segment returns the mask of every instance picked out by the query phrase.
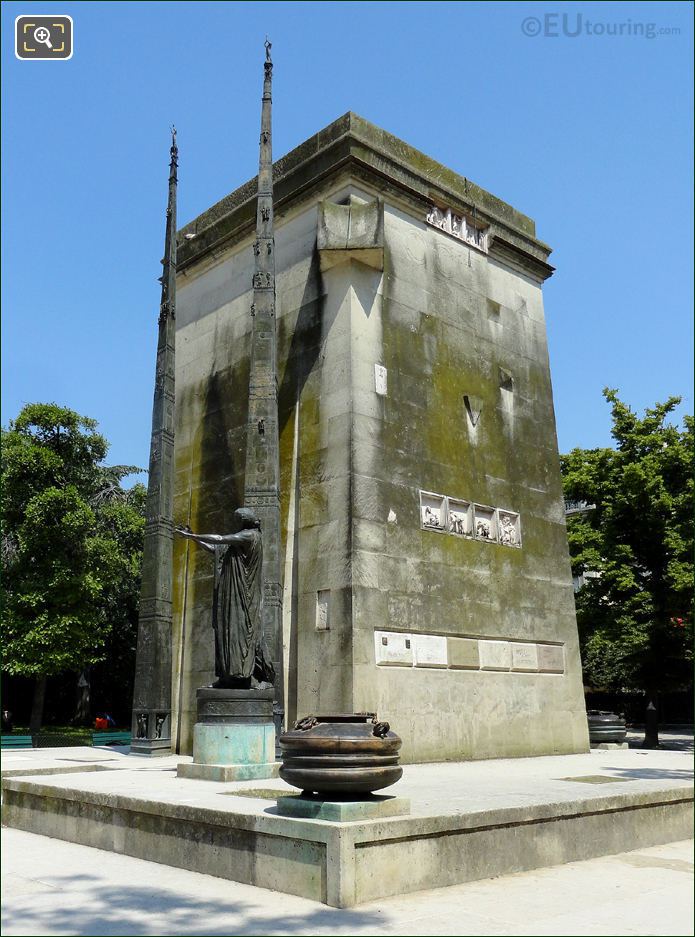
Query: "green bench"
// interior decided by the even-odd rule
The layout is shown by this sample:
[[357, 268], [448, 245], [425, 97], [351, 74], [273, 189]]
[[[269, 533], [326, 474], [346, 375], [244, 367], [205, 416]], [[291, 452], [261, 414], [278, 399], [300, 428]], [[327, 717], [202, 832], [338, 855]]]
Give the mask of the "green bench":
[[114, 744], [129, 745], [131, 742], [131, 732], [127, 731], [94, 731], [92, 734], [92, 745], [109, 745]]
[[32, 748], [33, 744], [32, 735], [1, 735], [0, 749], [19, 749]]

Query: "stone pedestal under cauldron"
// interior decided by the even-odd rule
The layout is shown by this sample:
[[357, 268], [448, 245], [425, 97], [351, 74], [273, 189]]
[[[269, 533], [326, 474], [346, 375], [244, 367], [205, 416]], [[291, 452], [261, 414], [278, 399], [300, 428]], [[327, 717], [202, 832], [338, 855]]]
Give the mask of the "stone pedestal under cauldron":
[[278, 812], [290, 816], [348, 821], [369, 818], [401, 815], [409, 812], [410, 805], [407, 799], [373, 794], [397, 782], [402, 776], [398, 753], [402, 743], [387, 722], [379, 721], [375, 713], [312, 715], [297, 722], [293, 730], [283, 734], [279, 739], [282, 758], [279, 774], [285, 782], [301, 789], [302, 794], [278, 798]]
[[273, 718], [274, 688], [220, 689], [205, 687], [197, 690], [197, 721], [194, 728], [193, 762], [179, 764], [177, 771], [179, 777], [218, 781], [235, 781], [276, 777], [279, 768], [275, 760], [275, 732]]

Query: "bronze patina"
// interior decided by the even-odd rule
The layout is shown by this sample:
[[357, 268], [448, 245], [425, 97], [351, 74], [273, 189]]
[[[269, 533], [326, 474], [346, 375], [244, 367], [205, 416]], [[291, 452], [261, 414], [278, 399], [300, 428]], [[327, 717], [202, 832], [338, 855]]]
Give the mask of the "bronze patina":
[[215, 673], [218, 679], [213, 685], [215, 689], [252, 687], [252, 678], [258, 683], [272, 684], [274, 676], [273, 668], [264, 647], [261, 616], [263, 547], [259, 520], [253, 511], [247, 508], [239, 508], [234, 513], [236, 531], [226, 534], [196, 534], [186, 528], [176, 527], [177, 534], [192, 540], [214, 555], [213, 615], [212, 620], [215, 642]]
[[331, 797], [357, 794], [365, 795], [392, 785], [402, 776], [398, 753], [402, 743], [400, 737], [391, 731], [388, 723], [378, 720], [376, 713], [362, 713], [311, 715], [296, 722], [293, 730], [283, 734], [279, 739], [282, 758], [280, 777], [306, 794], [315, 793]]

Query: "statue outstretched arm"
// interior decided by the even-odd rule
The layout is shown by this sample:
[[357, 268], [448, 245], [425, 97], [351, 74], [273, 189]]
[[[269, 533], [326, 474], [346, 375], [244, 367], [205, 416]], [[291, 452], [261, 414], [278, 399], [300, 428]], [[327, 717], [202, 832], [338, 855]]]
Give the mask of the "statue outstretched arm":
[[213, 553], [215, 552], [215, 547], [210, 543], [203, 541], [187, 527], [176, 525], [174, 530], [177, 535], [190, 539], [197, 543], [207, 551]]
[[193, 540], [201, 545], [201, 546], [214, 549], [215, 545], [229, 544], [243, 542], [246, 538], [239, 534], [196, 534], [187, 528], [176, 526], [174, 531], [179, 535]]

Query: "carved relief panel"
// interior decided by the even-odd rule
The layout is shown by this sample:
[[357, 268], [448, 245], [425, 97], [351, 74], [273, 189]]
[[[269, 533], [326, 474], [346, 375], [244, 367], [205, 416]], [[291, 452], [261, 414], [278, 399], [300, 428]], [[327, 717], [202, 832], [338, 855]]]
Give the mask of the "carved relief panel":
[[474, 534], [477, 539], [492, 542], [497, 542], [498, 538], [497, 531], [496, 509], [476, 504], [474, 506]]
[[446, 499], [444, 496], [420, 491], [420, 503], [421, 527], [432, 530], [443, 531], [446, 529]]
[[519, 548], [521, 547], [521, 540], [520, 519], [518, 514], [508, 511], [499, 508], [497, 512], [498, 518], [497, 524], [499, 543], [503, 545]]
[[469, 537], [473, 535], [472, 518], [472, 505], [468, 502], [449, 498], [447, 515], [448, 523], [448, 532], [458, 536], [464, 536]]
[[488, 249], [488, 235], [486, 227], [464, 216], [456, 214], [449, 208], [443, 209], [433, 205], [429, 210], [426, 219], [428, 223], [487, 253]]

